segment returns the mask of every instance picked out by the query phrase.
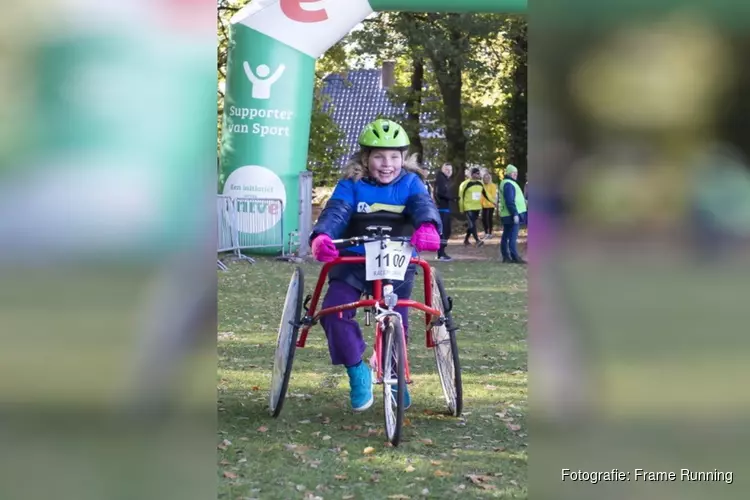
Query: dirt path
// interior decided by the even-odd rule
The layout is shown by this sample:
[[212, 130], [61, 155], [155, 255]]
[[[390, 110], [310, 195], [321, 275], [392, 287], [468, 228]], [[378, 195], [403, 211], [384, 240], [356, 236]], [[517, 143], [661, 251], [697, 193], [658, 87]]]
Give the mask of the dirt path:
[[[469, 246], [464, 246], [463, 241], [463, 236], [451, 238], [445, 252], [455, 260], [479, 260], [483, 261], [490, 260], [500, 260], [500, 251], [499, 246], [502, 232], [493, 234], [492, 238], [484, 240], [484, 245], [478, 248], [473, 245]], [[518, 239], [518, 248], [523, 256], [526, 252], [526, 231], [524, 230]], [[436, 260], [436, 256], [430, 255], [426, 260]]]

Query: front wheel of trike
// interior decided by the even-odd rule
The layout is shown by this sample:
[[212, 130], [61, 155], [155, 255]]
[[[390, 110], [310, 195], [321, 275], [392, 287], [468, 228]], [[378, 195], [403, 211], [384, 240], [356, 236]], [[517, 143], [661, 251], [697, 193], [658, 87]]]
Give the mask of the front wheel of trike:
[[404, 414], [404, 402], [406, 387], [404, 334], [400, 315], [388, 315], [382, 334], [382, 359], [383, 381], [383, 398], [386, 434], [389, 441], [394, 447], [400, 443]]

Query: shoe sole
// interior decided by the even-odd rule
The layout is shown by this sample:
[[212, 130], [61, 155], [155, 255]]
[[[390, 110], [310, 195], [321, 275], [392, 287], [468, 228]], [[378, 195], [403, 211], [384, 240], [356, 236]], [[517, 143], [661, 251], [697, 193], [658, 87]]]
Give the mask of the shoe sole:
[[374, 397], [372, 394], [368, 402], [364, 405], [360, 407], [356, 408], [352, 408], [353, 413], [354, 412], [360, 412], [364, 411], [368, 409], [373, 405], [374, 401]]

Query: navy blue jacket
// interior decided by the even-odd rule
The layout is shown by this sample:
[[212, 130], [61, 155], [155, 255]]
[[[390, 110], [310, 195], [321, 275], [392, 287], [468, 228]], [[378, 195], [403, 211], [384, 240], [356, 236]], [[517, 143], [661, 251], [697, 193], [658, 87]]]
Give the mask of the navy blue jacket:
[[[412, 230], [426, 223], [433, 223], [436, 227], [439, 234], [442, 230], [441, 217], [434, 202], [430, 196], [425, 184], [419, 175], [402, 168], [400, 175], [391, 183], [384, 185], [368, 177], [358, 179], [346, 178], [339, 181], [313, 229], [310, 237], [310, 241], [320, 234], [326, 234], [333, 239], [353, 236], [351, 224], [354, 213], [367, 218], [364, 214], [372, 215], [376, 220], [379, 213], [401, 214]], [[366, 285], [364, 281], [364, 265], [354, 266], [338, 265], [332, 269], [329, 275], [330, 279], [342, 279], [359, 289], [364, 289]], [[341, 252], [342, 255], [364, 253], [364, 246], [357, 246]]]
[[345, 236], [353, 214], [375, 214], [379, 212], [398, 213], [404, 215], [415, 229], [425, 223], [433, 223], [440, 233], [442, 227], [440, 215], [424, 183], [419, 175], [402, 169], [400, 174], [391, 184], [383, 185], [370, 178], [363, 178], [358, 180], [344, 179], [339, 181], [313, 229], [310, 240], [319, 234], [326, 234], [334, 240]]

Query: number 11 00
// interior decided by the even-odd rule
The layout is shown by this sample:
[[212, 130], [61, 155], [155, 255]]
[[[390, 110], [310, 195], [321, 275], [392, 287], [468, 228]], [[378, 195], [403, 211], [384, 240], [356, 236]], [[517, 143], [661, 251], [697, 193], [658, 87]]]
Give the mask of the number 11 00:
[[384, 255], [378, 255], [376, 258], [379, 267], [387, 266], [391, 265], [390, 261], [392, 260], [392, 265], [397, 267], [401, 267], [405, 264], [406, 256], [397, 254], [396, 255], [386, 254]]

